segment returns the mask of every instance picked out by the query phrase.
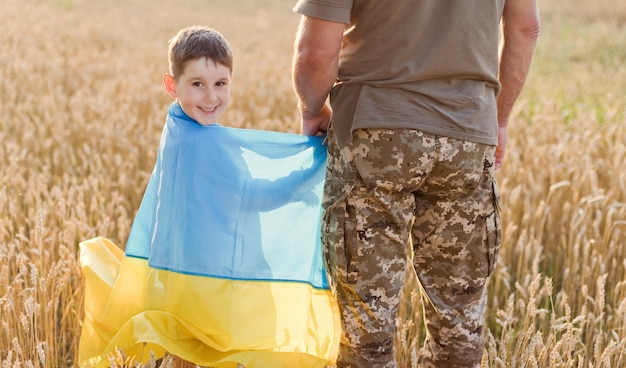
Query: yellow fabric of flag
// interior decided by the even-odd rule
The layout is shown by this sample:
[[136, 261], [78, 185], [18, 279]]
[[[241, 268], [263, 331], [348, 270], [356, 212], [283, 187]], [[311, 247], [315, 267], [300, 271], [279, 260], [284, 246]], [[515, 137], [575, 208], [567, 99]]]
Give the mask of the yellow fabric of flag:
[[81, 242], [81, 261], [86, 282], [85, 315], [81, 337], [79, 361], [82, 367], [108, 367], [108, 357], [119, 347], [127, 357], [134, 357], [139, 361], [148, 362], [151, 350], [157, 358], [168, 352], [201, 366], [222, 367], [236, 367], [238, 362], [247, 367], [322, 367], [333, 364], [336, 358], [339, 324], [335, 301], [327, 290], [317, 289], [303, 283], [255, 281], [238, 281], [188, 275], [150, 268], [146, 260], [132, 257], [125, 257], [123, 251], [108, 239], [100, 237]]

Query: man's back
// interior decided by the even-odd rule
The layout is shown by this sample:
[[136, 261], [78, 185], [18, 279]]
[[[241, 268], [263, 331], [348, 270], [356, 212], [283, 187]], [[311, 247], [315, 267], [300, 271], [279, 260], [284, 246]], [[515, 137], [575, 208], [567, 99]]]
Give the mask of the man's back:
[[492, 87], [497, 85], [498, 46], [499, 28], [504, 0], [491, 0], [478, 3], [464, 0], [385, 1], [355, 0], [350, 22], [344, 38], [340, 60], [339, 82], [358, 82], [376, 85], [394, 85], [443, 78], [466, 78], [488, 81]]
[[500, 23], [505, 0], [490, 0], [479, 3], [463, 0], [382, 1], [355, 0], [352, 8], [338, 0], [332, 9], [301, 2], [309, 15], [322, 17], [330, 15], [337, 21], [349, 22], [343, 40], [339, 61], [338, 82], [332, 93], [333, 116], [339, 140], [344, 143], [350, 139], [351, 132], [356, 129], [377, 127], [418, 129], [430, 133], [479, 143], [496, 145], [497, 141], [497, 121], [496, 98], [500, 85], [498, 81], [498, 47]]

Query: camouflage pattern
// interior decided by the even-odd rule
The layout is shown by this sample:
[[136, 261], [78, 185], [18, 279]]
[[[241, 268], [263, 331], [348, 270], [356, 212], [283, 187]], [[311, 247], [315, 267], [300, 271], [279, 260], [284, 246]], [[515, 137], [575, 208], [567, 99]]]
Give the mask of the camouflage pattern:
[[396, 368], [393, 347], [397, 315], [407, 267], [413, 266], [420, 282], [427, 336], [423, 350], [420, 354], [420, 367], [479, 367], [483, 351], [483, 324], [486, 305], [486, 282], [494, 267], [501, 239], [499, 204], [493, 166], [496, 147], [432, 135], [409, 129], [377, 129], [357, 130], [351, 143], [345, 147], [339, 148], [331, 127], [328, 134], [329, 159], [323, 205], [322, 239], [325, 259], [334, 292], [340, 305], [343, 329], [338, 367], [365, 368]]

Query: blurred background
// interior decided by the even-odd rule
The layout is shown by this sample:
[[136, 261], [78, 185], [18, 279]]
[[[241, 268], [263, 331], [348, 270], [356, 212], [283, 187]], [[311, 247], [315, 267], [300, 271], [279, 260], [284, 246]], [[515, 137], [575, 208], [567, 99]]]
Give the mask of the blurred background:
[[[0, 321], [0, 360], [3, 367], [73, 367], [82, 322], [82, 276], [78, 258], [78, 242], [96, 236], [106, 236], [123, 247], [155, 160], [160, 133], [170, 99], [162, 85], [162, 75], [167, 71], [167, 42], [182, 27], [198, 23], [218, 29], [233, 44], [235, 59], [231, 104], [221, 120], [222, 125], [299, 133], [299, 121], [290, 75], [293, 40], [299, 17], [290, 10], [296, 1], [274, 0], [150, 0], [22, 0], [0, 0], [3, 21], [0, 27]], [[540, 3], [542, 28], [530, 76], [512, 117], [506, 165], [497, 173], [503, 202], [504, 238], [499, 265], [491, 282], [485, 350], [489, 367], [626, 367], [626, 145], [626, 3], [606, 0], [563, 0]], [[417, 295], [408, 295], [398, 336], [400, 361], [412, 367], [423, 336]]]

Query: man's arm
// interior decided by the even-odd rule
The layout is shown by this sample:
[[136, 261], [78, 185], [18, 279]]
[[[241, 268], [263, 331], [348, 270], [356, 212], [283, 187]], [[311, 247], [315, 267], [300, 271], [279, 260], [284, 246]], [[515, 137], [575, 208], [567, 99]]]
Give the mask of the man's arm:
[[302, 16], [301, 22], [296, 37], [292, 74], [293, 86], [298, 99], [298, 107], [301, 113], [302, 121], [302, 133], [306, 135], [321, 135], [327, 130], [331, 113], [330, 107], [326, 102], [329, 93], [337, 78], [339, 57], [345, 24], [332, 22], [306, 16]]
[[503, 15], [503, 32], [504, 40], [500, 60], [499, 77], [502, 87], [497, 99], [498, 113], [498, 146], [496, 152], [495, 169], [501, 167], [503, 163], [507, 140], [507, 127], [513, 106], [523, 87], [531, 64], [532, 57], [539, 33], [539, 20], [537, 0], [506, 0]]

